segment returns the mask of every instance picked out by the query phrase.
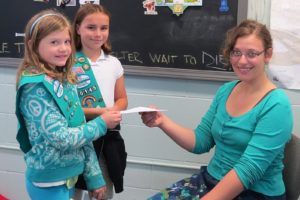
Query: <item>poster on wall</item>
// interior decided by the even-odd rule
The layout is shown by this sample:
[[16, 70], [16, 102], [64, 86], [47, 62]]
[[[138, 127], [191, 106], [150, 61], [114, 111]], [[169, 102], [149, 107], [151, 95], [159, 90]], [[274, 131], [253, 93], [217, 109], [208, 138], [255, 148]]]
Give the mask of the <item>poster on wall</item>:
[[156, 11], [156, 7], [159, 6], [165, 6], [169, 7], [172, 11], [174, 15], [175, 14], [178, 16], [184, 13], [182, 12], [189, 6], [202, 6], [202, 0], [144, 0], [143, 3], [143, 7], [147, 9], [145, 13], [147, 15], [156, 15], [159, 13]]
[[269, 68], [269, 74], [273, 80], [279, 87], [289, 89], [300, 89], [300, 25], [300, 17], [299, 13], [300, 7], [300, 1], [288, 0], [283, 1], [281, 0], [272, 0], [271, 13], [270, 20], [270, 28], [273, 39], [274, 49], [273, 53], [273, 57], [270, 63]]
[[[202, 0], [145, 0], [142, 2], [143, 6], [146, 10], [144, 13], [146, 15], [157, 15], [158, 13], [156, 8], [159, 7], [166, 7], [170, 8], [175, 15], [180, 16], [184, 11], [187, 7], [198, 6], [203, 6], [203, 4]], [[219, 9], [220, 12], [227, 12], [229, 9], [229, 5], [228, 0], [220, 0], [220, 4]]]

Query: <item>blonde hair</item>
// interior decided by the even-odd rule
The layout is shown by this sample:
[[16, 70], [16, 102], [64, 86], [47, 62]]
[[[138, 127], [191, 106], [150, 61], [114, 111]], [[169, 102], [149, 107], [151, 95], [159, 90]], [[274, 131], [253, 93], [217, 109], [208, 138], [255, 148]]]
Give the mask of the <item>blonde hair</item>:
[[[78, 9], [78, 10], [74, 18], [73, 25], [73, 33], [75, 45], [76, 50], [78, 51], [82, 49], [82, 45], [80, 35], [77, 34], [76, 27], [81, 25], [82, 21], [89, 15], [96, 13], [101, 13], [108, 16], [110, 22], [111, 18], [111, 15], [109, 11], [102, 6], [100, 5], [88, 3], [83, 5]], [[113, 51], [112, 50], [111, 44], [109, 40], [108, 40], [101, 47], [104, 52], [104, 53], [109, 54]]]
[[[55, 10], [49, 9], [40, 12], [32, 17], [27, 24], [25, 30], [25, 37], [24, 42], [25, 50], [23, 60], [18, 69], [17, 73], [16, 82], [18, 87], [19, 80], [22, 73], [26, 71], [26, 73], [33, 74], [42, 74], [44, 73], [62, 82], [66, 80], [71, 83], [75, 83], [76, 79], [71, 69], [74, 61], [74, 43], [72, 39], [71, 25], [66, 16], [59, 12]], [[58, 69], [54, 69], [48, 65], [48, 63], [44, 62], [41, 58], [39, 54], [38, 49], [41, 40], [50, 34], [56, 31], [62, 31], [66, 29], [68, 29], [70, 35], [72, 52], [65, 65], [62, 70]]]

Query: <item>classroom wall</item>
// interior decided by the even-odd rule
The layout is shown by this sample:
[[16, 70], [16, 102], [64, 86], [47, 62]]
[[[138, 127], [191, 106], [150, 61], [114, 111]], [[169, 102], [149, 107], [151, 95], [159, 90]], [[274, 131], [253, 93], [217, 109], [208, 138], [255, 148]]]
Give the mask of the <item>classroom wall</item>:
[[[135, 114], [123, 115], [122, 128], [122, 134], [125, 140], [128, 155], [126, 172], [125, 173], [125, 190], [122, 194], [115, 195], [115, 200], [140, 200], [145, 199], [159, 190], [182, 178], [189, 176], [198, 170], [200, 165], [206, 164], [211, 156], [212, 152], [202, 155], [194, 155], [181, 149], [158, 129], [145, 127], [141, 122], [139, 115]], [[129, 101], [129, 108], [140, 106], [147, 106], [153, 104], [160, 108], [167, 109], [166, 113], [170, 116], [177, 122], [188, 127], [195, 127], [199, 122], [201, 117], [206, 111], [216, 91], [224, 82], [167, 78], [163, 78], [144, 76], [145, 74], [138, 75], [126, 75], [126, 85]], [[22, 153], [19, 149], [15, 139], [17, 127], [17, 122], [14, 115], [15, 103], [15, 81], [16, 65], [10, 66], [0, 63], [0, 131], [0, 194], [4, 195], [12, 200], [29, 200], [25, 190], [24, 177], [25, 166]], [[269, 24], [268, 17], [257, 10], [266, 10], [264, 6], [269, 7], [271, 0], [250, 0], [248, 7], [248, 17], [258, 19]], [[291, 100], [295, 123], [293, 133], [300, 136], [300, 115], [300, 91], [292, 90], [285, 90]]]
[[[175, 181], [188, 176], [197, 171], [200, 165], [207, 163], [212, 153], [201, 155], [194, 155], [181, 149], [176, 145], [158, 129], [145, 127], [141, 122], [140, 117], [136, 114], [128, 114], [123, 116], [122, 129], [122, 134], [125, 140], [128, 154], [128, 161], [125, 176], [125, 191], [115, 196], [115, 200], [138, 200], [145, 199], [151, 195]], [[140, 106], [156, 105], [160, 108], [167, 109], [166, 113], [176, 121], [188, 127], [195, 127], [207, 109], [217, 89], [224, 82], [149, 77], [126, 75], [126, 84], [129, 100], [129, 108]], [[7, 196], [12, 200], [28, 200], [24, 185], [24, 173], [25, 167], [22, 154], [19, 149], [15, 139], [17, 124], [14, 114], [15, 94], [15, 78], [16, 68], [8, 66], [0, 66], [0, 90], [1, 94], [0, 105], [0, 127], [1, 131], [0, 138], [0, 194]], [[286, 91], [291, 100], [293, 108], [295, 120], [294, 133], [300, 136], [300, 125], [296, 122], [300, 120], [300, 91]]]

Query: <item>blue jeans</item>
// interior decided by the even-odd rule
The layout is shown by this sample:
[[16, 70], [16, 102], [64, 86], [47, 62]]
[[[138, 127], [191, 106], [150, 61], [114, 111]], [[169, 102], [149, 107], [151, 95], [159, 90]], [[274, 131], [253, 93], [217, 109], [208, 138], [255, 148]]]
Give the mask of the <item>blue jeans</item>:
[[30, 181], [26, 179], [26, 188], [31, 200], [42, 200], [40, 199], [47, 200], [70, 200], [70, 198], [72, 198], [74, 194], [74, 187], [70, 189], [67, 188], [65, 184], [64, 185], [49, 187], [38, 187], [34, 185]]

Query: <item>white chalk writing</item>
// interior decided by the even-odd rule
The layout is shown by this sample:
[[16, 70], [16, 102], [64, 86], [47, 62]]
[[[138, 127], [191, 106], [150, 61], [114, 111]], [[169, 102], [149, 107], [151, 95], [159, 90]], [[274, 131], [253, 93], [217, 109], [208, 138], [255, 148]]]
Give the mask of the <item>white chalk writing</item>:
[[19, 54], [23, 53], [24, 49], [24, 43], [22, 42], [18, 42], [11, 44], [10, 44], [6, 42], [2, 42], [1, 44], [0, 42], [0, 54], [9, 54], [13, 52], [15, 53], [13, 54], [21, 55]]
[[8, 50], [8, 43], [2, 43], [0, 47], [0, 53], [2, 54], [6, 53], [10, 53]]
[[171, 64], [169, 63], [173, 64], [175, 63], [175, 59], [179, 56], [175, 55], [171, 55], [159, 54], [153, 54], [149, 53], [149, 56], [151, 60], [153, 63], [157, 63], [160, 64], [158, 63]]
[[142, 59], [141, 61], [140, 58], [140, 53], [136, 52], [122, 51], [118, 52], [113, 52], [113, 55], [117, 57], [117, 58], [121, 60], [125, 60], [129, 62], [132, 62], [143, 63]]
[[117, 57], [123, 63], [131, 65], [135, 65], [140, 63], [142, 64], [149, 65], [153, 64], [155, 66], [176, 66], [181, 65], [195, 68], [200, 67], [210, 68], [220, 70], [226, 70], [228, 69], [224, 60], [223, 56], [218, 54], [217, 55], [213, 55], [209, 53], [204, 51], [200, 51], [200, 53], [195, 53], [195, 55], [187, 54], [180, 55], [172, 54], [159, 53], [147, 52], [147, 54], [136, 51], [130, 52], [132, 51], [122, 50], [123, 51], [113, 52], [113, 55]]

